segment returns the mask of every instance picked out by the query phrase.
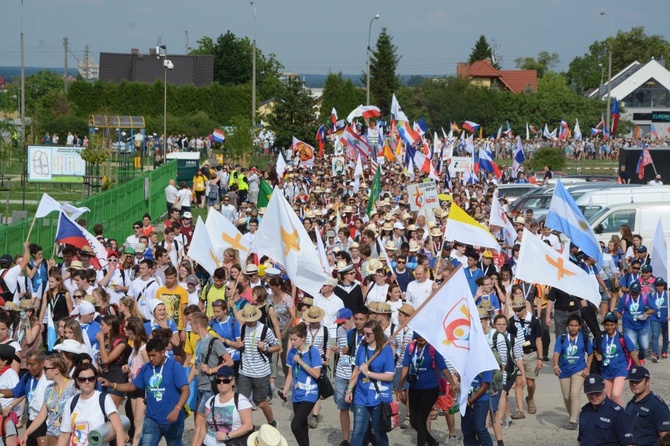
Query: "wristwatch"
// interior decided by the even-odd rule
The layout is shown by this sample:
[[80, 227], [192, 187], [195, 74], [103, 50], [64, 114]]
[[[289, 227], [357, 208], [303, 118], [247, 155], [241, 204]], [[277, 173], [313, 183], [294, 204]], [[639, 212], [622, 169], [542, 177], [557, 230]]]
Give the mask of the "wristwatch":
[[230, 441], [230, 437], [229, 433], [226, 433], [226, 435], [224, 441], [226, 442]]

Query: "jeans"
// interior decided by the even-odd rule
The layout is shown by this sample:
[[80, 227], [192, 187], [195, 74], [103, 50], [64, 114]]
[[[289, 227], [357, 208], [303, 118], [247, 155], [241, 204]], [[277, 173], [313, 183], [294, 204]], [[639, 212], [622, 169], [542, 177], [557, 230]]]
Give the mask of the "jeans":
[[146, 416], [143, 423], [142, 435], [140, 444], [143, 446], [158, 446], [161, 438], [165, 438], [167, 446], [184, 446], [182, 441], [184, 426], [184, 420], [178, 423], [168, 424], [159, 424], [150, 418]]
[[427, 442], [431, 446], [437, 444], [437, 440], [428, 431], [426, 423], [430, 415], [430, 412], [439, 395], [439, 388], [421, 390], [415, 389], [410, 386], [408, 394], [409, 394], [408, 408], [411, 426], [417, 431], [417, 446], [425, 446]]
[[648, 324], [646, 327], [639, 330], [624, 329], [624, 335], [628, 336], [632, 342], [638, 346], [638, 358], [641, 360], [645, 359], [648, 350], [650, 339], [650, 329]]
[[462, 418], [461, 423], [461, 428], [463, 435], [463, 442], [464, 446], [492, 446], [492, 440], [490, 435], [486, 426], [486, 419], [489, 407], [489, 400], [481, 401], [481, 399], [476, 401], [472, 407], [467, 407], [465, 414]]
[[386, 433], [380, 431], [380, 422], [382, 414], [381, 405], [373, 406], [367, 406], [354, 404], [354, 429], [351, 437], [350, 446], [363, 446], [368, 444], [368, 434], [371, 428], [375, 446], [389, 446], [388, 438]]
[[303, 402], [293, 402], [294, 417], [291, 423], [291, 429], [294, 435], [296, 442], [299, 446], [309, 446], [309, 433], [308, 418], [310, 415], [315, 404], [314, 402], [309, 402], [305, 401]]
[[[668, 348], [668, 321], [658, 321], [650, 320], [651, 336], [652, 352], [659, 356], [662, 352], [667, 354]], [[661, 349], [659, 352], [659, 339], [662, 334], [663, 339], [661, 345]]]

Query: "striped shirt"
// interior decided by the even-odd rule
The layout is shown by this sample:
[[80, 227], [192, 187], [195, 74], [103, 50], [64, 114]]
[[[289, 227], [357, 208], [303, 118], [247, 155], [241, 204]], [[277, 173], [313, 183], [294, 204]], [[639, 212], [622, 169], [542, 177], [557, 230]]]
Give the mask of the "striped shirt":
[[317, 349], [322, 357], [328, 357], [330, 348], [333, 344], [333, 340], [330, 336], [330, 332], [329, 334], [326, 346], [324, 348], [324, 343], [325, 331], [328, 329], [321, 324], [319, 324], [318, 328], [311, 328], [308, 324], [306, 337], [305, 342], [308, 345]]
[[396, 366], [401, 368], [404, 356], [406, 352], [406, 347], [413, 341], [414, 331], [410, 328], [406, 326], [399, 333], [396, 337], [396, 354], [398, 359]]
[[[269, 376], [271, 372], [269, 358], [258, 350], [258, 342], [262, 340], [261, 337], [264, 325], [258, 321], [254, 327], [244, 326], [240, 329], [244, 331], [244, 350], [241, 355], [241, 366], [239, 372], [242, 375], [252, 378], [259, 378]], [[276, 337], [272, 330], [268, 329], [266, 335], [264, 342], [268, 347], [272, 347], [278, 345]]]

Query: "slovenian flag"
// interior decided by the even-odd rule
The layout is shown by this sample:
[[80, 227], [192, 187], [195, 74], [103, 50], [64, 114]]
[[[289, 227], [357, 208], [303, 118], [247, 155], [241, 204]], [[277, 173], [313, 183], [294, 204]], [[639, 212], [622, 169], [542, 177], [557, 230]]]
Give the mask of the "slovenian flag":
[[225, 139], [225, 134], [222, 130], [218, 129], [214, 129], [213, 134], [212, 132], [212, 137], [215, 142], [222, 143]]
[[60, 213], [55, 243], [62, 243], [72, 245], [80, 249], [90, 244], [89, 243], [85, 235], [78, 226], [78, 225], [63, 213]]
[[618, 102], [617, 98], [615, 97], [611, 106], [611, 108], [610, 115], [612, 119], [611, 126], [611, 134], [614, 135], [616, 134], [620, 117], [620, 114]]
[[471, 121], [465, 121], [462, 126], [463, 129], [469, 131], [469, 132], [474, 134], [481, 126], [480, 124], [475, 123]]

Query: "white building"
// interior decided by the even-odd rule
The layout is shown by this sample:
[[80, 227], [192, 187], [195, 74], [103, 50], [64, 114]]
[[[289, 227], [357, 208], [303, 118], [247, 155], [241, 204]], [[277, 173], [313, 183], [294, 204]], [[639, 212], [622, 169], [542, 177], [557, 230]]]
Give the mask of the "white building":
[[[611, 84], [611, 97], [618, 99], [620, 105], [627, 110], [622, 114], [621, 119], [629, 120], [641, 128], [641, 136], [646, 137], [651, 130], [652, 123], [660, 138], [669, 137], [670, 117], [670, 71], [665, 68], [665, 61], [652, 59], [645, 64], [636, 61], [612, 77]], [[607, 81], [600, 88], [593, 91], [588, 97], [607, 100]]]

